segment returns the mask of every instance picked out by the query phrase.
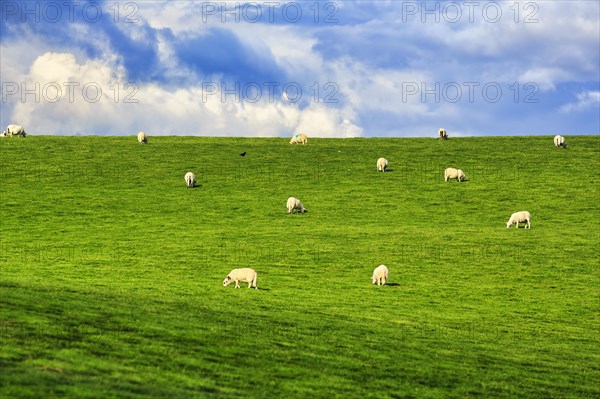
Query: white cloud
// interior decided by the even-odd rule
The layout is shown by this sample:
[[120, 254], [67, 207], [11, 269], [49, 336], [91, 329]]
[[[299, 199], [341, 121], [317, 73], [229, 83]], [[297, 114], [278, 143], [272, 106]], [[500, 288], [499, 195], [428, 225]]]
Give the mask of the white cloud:
[[522, 83], [526, 83], [530, 82], [536, 84], [539, 89], [543, 91], [554, 90], [556, 86], [557, 82], [562, 82], [567, 81], [570, 76], [570, 72], [560, 68], [552, 67], [537, 67], [526, 71], [519, 76], [518, 76], [516, 81]]
[[422, 115], [427, 112], [428, 106], [422, 102], [420, 94], [411, 94], [416, 84], [420, 89], [421, 83], [429, 81], [430, 77], [424, 72], [408, 70], [406, 71], [390, 69], [375, 69], [350, 58], [345, 58], [337, 61], [330, 66], [335, 77], [335, 81], [340, 87], [340, 96], [346, 97], [349, 106], [356, 110], [379, 110], [397, 113], [404, 116], [418, 114]]
[[[600, 21], [598, 17], [600, 10], [600, 3], [591, 1], [564, 1], [518, 2], [509, 0], [496, 2], [484, 12], [487, 2], [471, 2], [473, 21], [469, 21], [468, 8], [463, 1], [454, 3], [462, 5], [463, 15], [458, 23], [446, 23], [442, 17], [439, 23], [435, 23], [434, 16], [427, 16], [427, 23], [421, 23], [421, 13], [411, 17], [397, 36], [402, 36], [411, 43], [424, 36], [437, 49], [442, 44], [446, 61], [437, 66], [421, 64], [437, 77], [447, 76], [453, 62], [460, 67], [451, 69], [452, 76], [469, 76], [472, 80], [505, 83], [535, 79], [540, 88], [550, 90], [557, 85], [573, 79], [584, 80], [597, 79], [598, 69]], [[427, 43], [423, 42], [424, 62], [431, 62], [435, 54], [427, 54]], [[496, 6], [501, 9], [501, 16], [496, 22], [493, 18], [496, 14]]]
[[560, 109], [561, 112], [567, 113], [581, 111], [589, 109], [595, 107], [598, 112], [600, 112], [600, 91], [588, 91], [577, 94], [577, 101], [565, 104]]
[[42, 55], [33, 62], [25, 82], [29, 89], [37, 87], [37, 101], [33, 101], [33, 94], [28, 95], [27, 101], [23, 102], [17, 97], [11, 99], [14, 103], [13, 120], [25, 126], [34, 134], [110, 134], [114, 135], [133, 134], [142, 129], [151, 135], [218, 135], [241, 136], [288, 136], [297, 131], [302, 131], [313, 137], [354, 137], [362, 134], [361, 129], [351, 121], [355, 116], [351, 110], [327, 107], [320, 103], [312, 103], [303, 109], [278, 99], [273, 101], [265, 94], [255, 103], [238, 101], [232, 96], [222, 99], [220, 95], [208, 95], [198, 86], [170, 90], [153, 83], [127, 88], [123, 86], [123, 70], [97, 60], [87, 60], [80, 63], [72, 53], [48, 53]]
[[176, 35], [184, 35], [188, 33], [194, 33], [206, 29], [206, 25], [202, 19], [202, 16], [198, 17], [202, 2], [184, 1], [150, 1], [146, 2], [135, 3], [139, 8], [139, 12], [136, 13], [136, 17], [147, 22], [153, 29], [169, 29]]
[[338, 110], [326, 107], [318, 103], [313, 103], [301, 113], [297, 131], [305, 133], [309, 136], [326, 137], [360, 137], [363, 133], [362, 128], [351, 122], [350, 118], [354, 116], [354, 112], [349, 109]]

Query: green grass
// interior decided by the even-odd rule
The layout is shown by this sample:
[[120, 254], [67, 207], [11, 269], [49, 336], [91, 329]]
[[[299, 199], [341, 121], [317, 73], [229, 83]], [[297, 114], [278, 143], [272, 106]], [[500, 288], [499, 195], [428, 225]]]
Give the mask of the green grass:
[[[600, 398], [600, 136], [568, 136], [569, 149], [554, 149], [551, 137], [454, 138], [444, 142], [432, 139], [311, 139], [307, 146], [289, 146], [286, 139], [150, 137], [148, 145], [138, 145], [134, 137], [33, 137], [0, 140], [0, 397], [5, 398], [454, 398]], [[257, 269], [259, 290], [224, 288], [222, 279], [236, 266]], [[505, 229], [510, 213], [522, 210], [532, 212], [532, 229]], [[370, 284], [371, 271], [382, 262], [390, 268], [390, 284], [381, 288]], [[469, 182], [443, 182], [443, 169], [448, 166], [463, 168]], [[300, 197], [309, 213], [285, 215], [287, 197]], [[182, 175], [194, 170], [200, 187], [186, 190]], [[380, 155], [389, 159], [391, 172], [377, 174], [375, 164]]]

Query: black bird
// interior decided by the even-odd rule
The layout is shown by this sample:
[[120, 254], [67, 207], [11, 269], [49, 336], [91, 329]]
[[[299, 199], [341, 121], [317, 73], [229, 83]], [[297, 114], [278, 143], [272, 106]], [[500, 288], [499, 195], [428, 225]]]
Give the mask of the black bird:
[[242, 152], [241, 154], [240, 152], [240, 156], [242, 156], [242, 157], [246, 155], [246, 152]]

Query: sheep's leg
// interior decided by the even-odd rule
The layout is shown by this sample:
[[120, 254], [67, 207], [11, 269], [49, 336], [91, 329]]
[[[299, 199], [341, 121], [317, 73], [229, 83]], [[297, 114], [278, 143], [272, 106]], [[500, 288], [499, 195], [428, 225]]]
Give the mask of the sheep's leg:
[[240, 288], [238, 280], [235, 280], [235, 288]]

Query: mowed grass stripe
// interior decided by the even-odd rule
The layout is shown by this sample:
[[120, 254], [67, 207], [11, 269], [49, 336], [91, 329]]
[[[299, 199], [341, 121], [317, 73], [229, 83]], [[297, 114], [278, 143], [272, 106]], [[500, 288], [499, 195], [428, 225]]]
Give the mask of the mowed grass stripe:
[[[139, 145], [134, 137], [31, 137], [0, 140], [0, 332], [2, 337], [0, 395], [21, 398], [58, 397], [86, 398], [194, 397], [437, 398], [588, 398], [600, 396], [600, 307], [598, 257], [600, 246], [600, 137], [568, 136], [569, 149], [554, 149], [551, 137], [510, 137], [431, 139], [310, 139], [307, 145], [290, 146], [285, 139], [150, 137], [147, 145]], [[252, 267], [258, 271], [258, 290], [223, 288], [222, 279], [235, 267]], [[509, 215], [523, 209], [532, 213], [532, 230], [505, 228]], [[371, 271], [382, 262], [390, 268], [389, 286], [371, 286]], [[299, 197], [310, 212], [299, 215], [285, 215], [287, 197]], [[465, 170], [468, 182], [443, 182], [443, 169], [449, 166]], [[199, 187], [187, 190], [182, 176], [189, 170], [197, 174]], [[377, 173], [375, 162], [381, 155], [389, 160], [389, 172]]]

